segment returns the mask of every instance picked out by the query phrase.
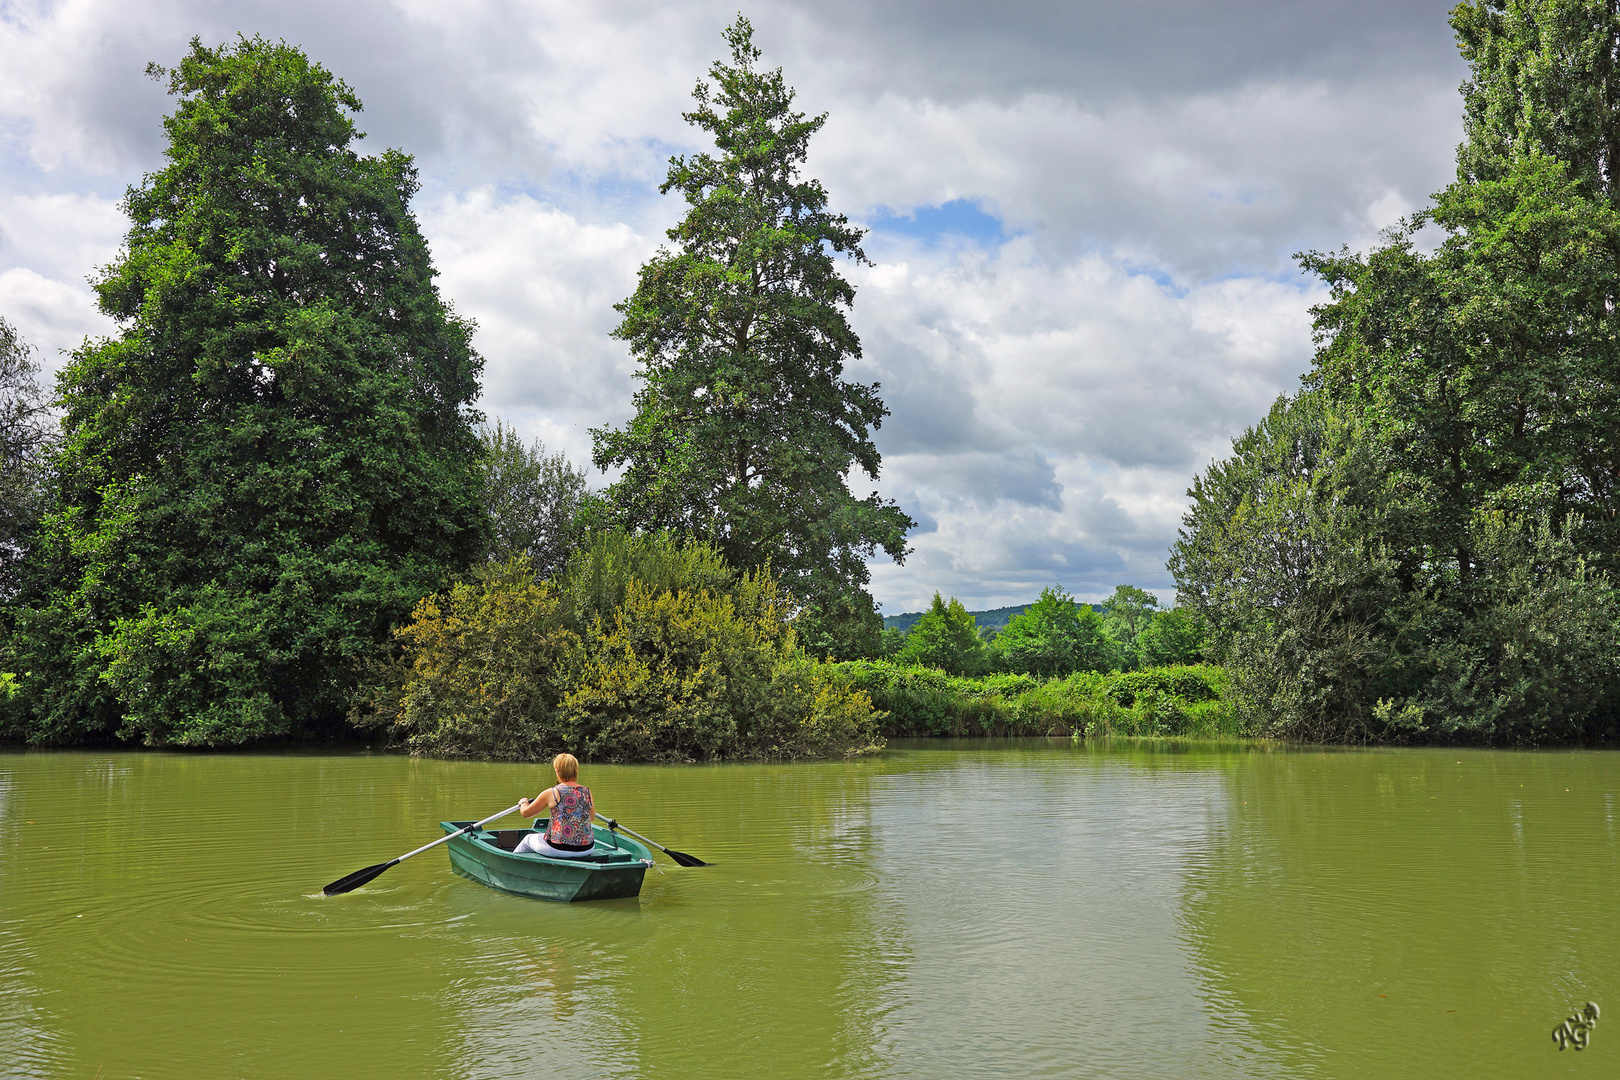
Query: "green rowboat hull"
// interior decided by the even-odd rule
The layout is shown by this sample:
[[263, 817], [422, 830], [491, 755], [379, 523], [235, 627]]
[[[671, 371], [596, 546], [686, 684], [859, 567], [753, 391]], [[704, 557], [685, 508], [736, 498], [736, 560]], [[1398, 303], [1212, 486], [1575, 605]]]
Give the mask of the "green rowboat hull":
[[[526, 897], [565, 902], [634, 897], [639, 894], [647, 868], [653, 864], [651, 854], [642, 844], [599, 825], [592, 825], [597, 839], [593, 857], [586, 859], [558, 859], [527, 853], [519, 854], [511, 850], [523, 836], [545, 829], [545, 819], [540, 819], [531, 830], [480, 830], [456, 836], [446, 844], [453, 870], [492, 887]], [[445, 833], [454, 833], [472, 823], [464, 822], [440, 822]]]

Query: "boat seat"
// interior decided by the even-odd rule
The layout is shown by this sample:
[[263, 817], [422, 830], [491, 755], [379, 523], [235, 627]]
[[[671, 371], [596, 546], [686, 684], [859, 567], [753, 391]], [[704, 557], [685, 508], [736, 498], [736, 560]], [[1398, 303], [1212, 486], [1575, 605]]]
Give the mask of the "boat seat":
[[[479, 830], [471, 835], [476, 839], [496, 847], [503, 851], [513, 852], [524, 837], [532, 834], [536, 830], [528, 829], [509, 829], [507, 830]], [[598, 850], [593, 854], [578, 858], [574, 861], [598, 863], [629, 862], [634, 857], [627, 851], [608, 848], [598, 845]]]

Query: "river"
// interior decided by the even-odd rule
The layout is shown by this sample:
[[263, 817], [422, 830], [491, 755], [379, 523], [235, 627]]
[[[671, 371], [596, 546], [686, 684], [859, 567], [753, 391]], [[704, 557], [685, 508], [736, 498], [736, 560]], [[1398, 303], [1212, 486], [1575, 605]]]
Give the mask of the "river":
[[[1251, 745], [907, 743], [853, 764], [585, 767], [600, 810], [713, 866], [650, 871], [640, 899], [564, 906], [505, 895], [451, 873], [441, 848], [399, 865], [358, 892], [326, 899], [323, 884], [440, 836], [436, 821], [484, 816], [546, 785], [541, 768], [357, 754], [0, 753], [0, 1075], [8, 1078], [675, 1077], [1523, 1077], [1620, 1075], [1619, 753], [1312, 749]], [[1549, 1032], [1589, 999], [1605, 1010], [1584, 1051], [1559, 1051]]]

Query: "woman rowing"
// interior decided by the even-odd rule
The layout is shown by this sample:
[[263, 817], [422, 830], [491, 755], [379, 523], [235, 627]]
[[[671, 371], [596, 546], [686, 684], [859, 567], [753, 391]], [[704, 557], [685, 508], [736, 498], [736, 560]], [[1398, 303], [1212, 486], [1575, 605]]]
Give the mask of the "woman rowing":
[[554, 858], [579, 858], [590, 854], [594, 845], [593, 819], [594, 806], [590, 790], [577, 782], [578, 762], [572, 754], [559, 753], [552, 762], [558, 785], [540, 792], [537, 798], [520, 800], [519, 815], [526, 817], [536, 817], [546, 810], [552, 810], [545, 832], [526, 835], [514, 850], [521, 853], [532, 853]]

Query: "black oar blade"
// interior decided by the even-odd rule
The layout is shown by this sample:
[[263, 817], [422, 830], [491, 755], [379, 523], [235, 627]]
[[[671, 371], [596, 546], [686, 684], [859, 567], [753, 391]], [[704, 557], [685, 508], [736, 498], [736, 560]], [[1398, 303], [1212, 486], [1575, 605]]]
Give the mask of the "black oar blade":
[[355, 872], [328, 885], [323, 889], [324, 895], [331, 896], [346, 893], [365, 885], [399, 862], [399, 858], [387, 862], [374, 865]]
[[679, 865], [685, 867], [696, 867], [709, 865], [705, 862], [692, 855], [666, 848], [660, 849]]

